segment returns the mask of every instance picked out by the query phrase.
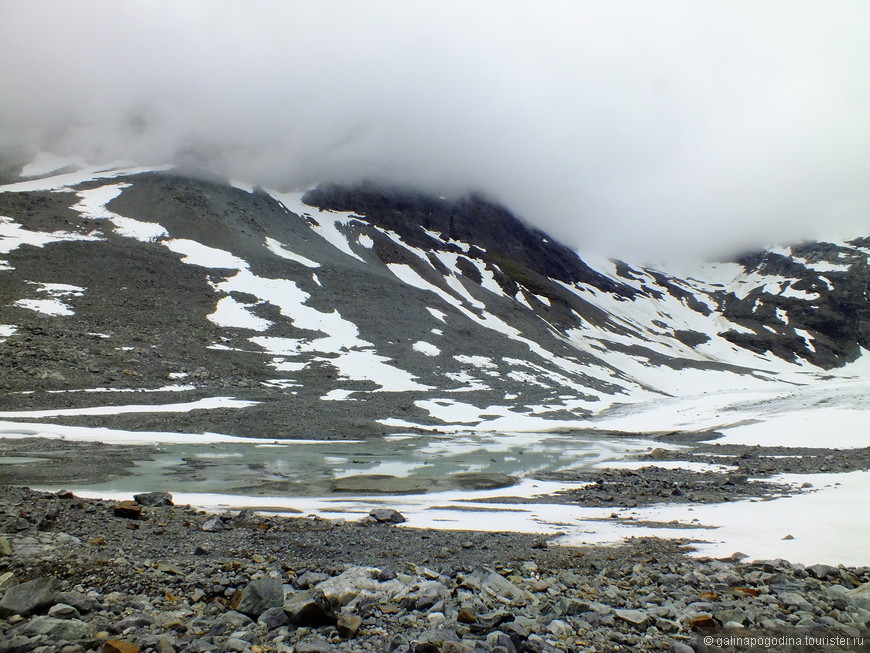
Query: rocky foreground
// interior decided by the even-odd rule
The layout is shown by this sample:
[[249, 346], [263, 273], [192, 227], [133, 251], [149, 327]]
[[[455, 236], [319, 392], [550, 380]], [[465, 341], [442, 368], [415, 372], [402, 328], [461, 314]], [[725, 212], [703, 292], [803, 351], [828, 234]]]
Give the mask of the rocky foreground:
[[[813, 627], [846, 637], [860, 637], [870, 625], [870, 568], [795, 565], [781, 560], [745, 564], [738, 553], [728, 560], [692, 559], [683, 553], [687, 544], [638, 539], [620, 547], [552, 547], [538, 537], [516, 534], [413, 530], [395, 526], [403, 518], [392, 510], [379, 510], [364, 522], [338, 523], [310, 517], [261, 517], [249, 511], [214, 516], [186, 507], [168, 505], [169, 495], [154, 493], [120, 504], [4, 486], [0, 496], [0, 653], [35, 651], [42, 653], [121, 652], [291, 652], [536, 653], [566, 651], [707, 651], [697, 632], [712, 628], [759, 630]], [[815, 650], [865, 650], [833, 647]]]

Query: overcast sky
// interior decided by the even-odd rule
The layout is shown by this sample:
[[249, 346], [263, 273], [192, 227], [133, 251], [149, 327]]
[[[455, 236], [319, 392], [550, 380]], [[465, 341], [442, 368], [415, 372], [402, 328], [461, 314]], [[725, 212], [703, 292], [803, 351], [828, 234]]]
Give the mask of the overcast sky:
[[444, 193], [482, 191], [569, 244], [615, 256], [660, 260], [677, 255], [714, 254], [773, 241], [870, 231], [870, 3], [865, 0], [702, 0], [519, 2], [507, 0], [369, 1], [76, 1], [4, 0], [0, 6], [0, 144], [21, 143], [101, 161], [125, 156], [141, 163], [199, 161], [229, 176], [273, 187], [306, 186], [321, 180], [367, 178], [410, 184]]

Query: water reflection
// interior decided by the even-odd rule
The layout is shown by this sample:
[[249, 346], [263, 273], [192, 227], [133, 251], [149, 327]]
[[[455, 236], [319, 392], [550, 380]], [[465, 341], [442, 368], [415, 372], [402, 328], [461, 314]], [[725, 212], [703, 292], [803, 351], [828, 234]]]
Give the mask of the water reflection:
[[494, 434], [462, 433], [443, 436], [421, 435], [398, 435], [366, 441], [306, 441], [284, 444], [264, 442], [256, 443], [162, 444], [151, 460], [137, 461], [130, 476], [88, 487], [95, 490], [147, 490], [170, 489], [180, 492], [208, 492], [305, 496], [343, 491], [356, 493], [385, 492], [417, 494], [451, 487], [478, 489], [502, 486], [540, 472], [587, 467], [653, 447], [649, 440], [614, 439], [572, 434]]

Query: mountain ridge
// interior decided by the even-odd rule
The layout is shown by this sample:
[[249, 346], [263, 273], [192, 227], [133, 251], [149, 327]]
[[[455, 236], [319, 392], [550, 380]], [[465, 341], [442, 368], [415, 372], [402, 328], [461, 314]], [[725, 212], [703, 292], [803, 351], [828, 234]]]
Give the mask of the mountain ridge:
[[2, 279], [0, 299], [0, 364], [5, 368], [3, 414], [26, 408], [50, 410], [127, 402], [131, 391], [144, 403], [193, 401], [228, 394], [256, 403], [242, 409], [223, 407], [166, 416], [165, 412], [56, 417], [68, 424], [96, 424], [138, 429], [210, 430], [255, 437], [297, 437], [308, 432], [350, 436], [385, 433], [404, 428], [480, 428], [571, 429], [612, 405], [703, 389], [809, 382], [857, 358], [870, 346], [870, 314], [867, 300], [869, 239], [837, 244], [806, 243], [708, 267], [684, 278], [617, 260], [587, 264], [580, 256], [481, 197], [447, 200], [368, 185], [354, 188], [326, 185], [304, 193], [278, 193], [165, 170], [116, 170], [73, 173], [4, 186], [0, 194]]

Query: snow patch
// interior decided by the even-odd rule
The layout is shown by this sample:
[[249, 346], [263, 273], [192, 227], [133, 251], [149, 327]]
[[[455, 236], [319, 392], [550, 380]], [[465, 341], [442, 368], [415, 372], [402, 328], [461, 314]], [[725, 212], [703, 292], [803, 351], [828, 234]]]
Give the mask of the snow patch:
[[162, 244], [172, 251], [183, 255], [182, 262], [186, 264], [217, 269], [234, 269], [238, 270], [247, 269], [248, 265], [246, 261], [224, 250], [210, 247], [189, 239], [172, 239], [163, 241]]
[[416, 341], [412, 346], [413, 350], [421, 353], [427, 356], [432, 357], [438, 356], [441, 353], [439, 348], [432, 344], [424, 341]]
[[300, 255], [296, 254], [288, 249], [277, 240], [267, 237], [266, 240], [266, 245], [269, 250], [281, 257], [301, 264], [304, 266], [311, 268], [316, 268], [320, 267], [320, 264]]
[[104, 186], [92, 189], [76, 192], [79, 202], [69, 208], [81, 213], [83, 217], [102, 220], [107, 219], [114, 225], [116, 233], [124, 237], [129, 237], [144, 242], [153, 242], [170, 235], [160, 224], [141, 221], [122, 216], [107, 209], [106, 205], [121, 194], [130, 184], [123, 183]]
[[255, 316], [250, 310], [251, 305], [242, 303], [229, 296], [225, 296], [218, 301], [215, 312], [207, 316], [210, 321], [219, 326], [224, 327], [249, 329], [257, 331], [265, 331], [273, 324], [268, 320]]
[[[29, 245], [37, 247], [43, 247], [47, 244], [55, 242], [72, 241], [94, 241], [102, 239], [93, 233], [85, 235], [61, 231], [53, 232], [29, 231], [9, 217], [0, 216], [0, 254], [7, 254], [23, 245]], [[12, 269], [7, 266], [3, 266], [7, 269]]]
[[5, 419], [36, 418], [48, 418], [70, 416], [87, 416], [112, 415], [134, 413], [179, 413], [197, 410], [223, 408], [243, 408], [255, 405], [260, 402], [253, 401], [239, 400], [229, 397], [211, 397], [192, 402], [177, 403], [171, 404], [103, 406], [63, 409], [23, 411], [6, 411], [0, 412], [0, 418]]

